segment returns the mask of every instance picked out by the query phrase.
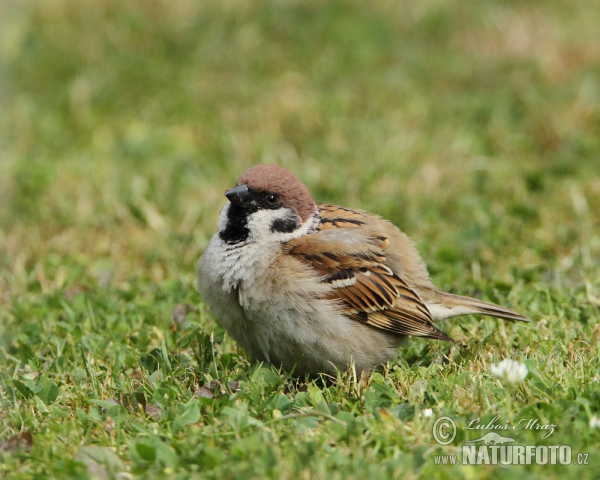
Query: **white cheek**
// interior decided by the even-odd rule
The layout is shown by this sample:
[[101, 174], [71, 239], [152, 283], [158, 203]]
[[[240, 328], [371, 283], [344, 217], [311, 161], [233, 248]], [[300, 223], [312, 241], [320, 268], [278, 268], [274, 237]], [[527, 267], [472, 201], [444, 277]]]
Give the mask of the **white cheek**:
[[[259, 210], [249, 215], [247, 226], [249, 233], [248, 242], [267, 242], [271, 241], [278, 242], [284, 242], [301, 236], [315, 229], [319, 222], [319, 217], [315, 215], [305, 222], [292, 232], [286, 233], [272, 231], [273, 222], [277, 220], [285, 220], [296, 214], [291, 209], [285, 208], [281, 208], [276, 210], [266, 209]], [[220, 233], [226, 229], [229, 221], [228, 212], [232, 203], [227, 203], [222, 209], [219, 216], [218, 227]]]
[[249, 238], [250, 241], [285, 241], [296, 237], [295, 233], [303, 227], [301, 227], [292, 233], [273, 232], [272, 229], [273, 222], [277, 220], [284, 220], [289, 218], [295, 214], [288, 208], [281, 208], [276, 210], [264, 209], [259, 210], [251, 214], [248, 218], [248, 228], [250, 233]]

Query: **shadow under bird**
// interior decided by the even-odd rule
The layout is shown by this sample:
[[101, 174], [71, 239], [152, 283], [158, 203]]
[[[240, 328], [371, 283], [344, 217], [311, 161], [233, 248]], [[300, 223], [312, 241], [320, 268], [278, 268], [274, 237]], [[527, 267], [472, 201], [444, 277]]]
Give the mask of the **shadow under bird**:
[[448, 341], [453, 340], [434, 325], [437, 321], [468, 314], [481, 314], [514, 321], [528, 321], [525, 317], [507, 308], [476, 299], [437, 291], [413, 242], [393, 224], [377, 215], [354, 209], [315, 202], [305, 185], [291, 171], [275, 165], [257, 165], [247, 170], [239, 179], [236, 186], [225, 193], [229, 201], [220, 212], [218, 229], [198, 262], [198, 286], [204, 301], [225, 329], [253, 359], [268, 362], [298, 375], [328, 373], [346, 369], [353, 363], [358, 371], [366, 371], [393, 358], [401, 341], [408, 335]]

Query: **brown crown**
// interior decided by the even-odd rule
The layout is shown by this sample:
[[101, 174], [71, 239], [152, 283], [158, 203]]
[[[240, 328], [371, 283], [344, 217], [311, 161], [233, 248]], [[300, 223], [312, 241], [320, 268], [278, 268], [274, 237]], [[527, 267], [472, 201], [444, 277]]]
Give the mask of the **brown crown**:
[[303, 183], [290, 171], [277, 165], [256, 165], [247, 170], [238, 180], [237, 185], [246, 184], [250, 188], [256, 191], [274, 193], [278, 194], [282, 202], [287, 206], [296, 210], [303, 222], [307, 220], [313, 212], [315, 208], [314, 202], [309, 191]]

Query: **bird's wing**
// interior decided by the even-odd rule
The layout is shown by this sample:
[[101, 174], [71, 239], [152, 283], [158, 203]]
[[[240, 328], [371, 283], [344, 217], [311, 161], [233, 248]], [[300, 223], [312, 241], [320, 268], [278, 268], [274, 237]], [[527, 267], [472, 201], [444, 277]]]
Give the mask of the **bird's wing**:
[[418, 295], [408, 286], [406, 282], [387, 265], [385, 251], [391, 241], [369, 222], [367, 217], [362, 213], [349, 209], [327, 205], [320, 205], [321, 224], [316, 232], [287, 242], [284, 247], [286, 252], [311, 267], [322, 276], [321, 281], [331, 286], [331, 297], [340, 300], [347, 316], [353, 319], [390, 333], [403, 334], [452, 341], [450, 337], [434, 326], [430, 312]]

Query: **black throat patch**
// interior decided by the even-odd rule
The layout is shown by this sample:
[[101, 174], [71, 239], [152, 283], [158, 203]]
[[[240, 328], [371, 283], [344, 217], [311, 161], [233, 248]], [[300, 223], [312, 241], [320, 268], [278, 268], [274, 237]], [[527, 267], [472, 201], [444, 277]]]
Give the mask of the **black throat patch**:
[[235, 244], [247, 241], [249, 236], [248, 221], [248, 216], [255, 211], [247, 208], [243, 208], [234, 204], [230, 204], [227, 214], [227, 221], [226, 228], [218, 233], [221, 240], [229, 244]]

